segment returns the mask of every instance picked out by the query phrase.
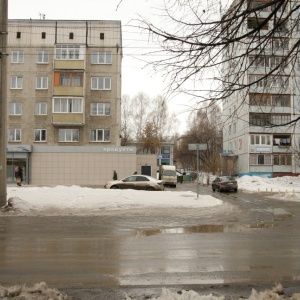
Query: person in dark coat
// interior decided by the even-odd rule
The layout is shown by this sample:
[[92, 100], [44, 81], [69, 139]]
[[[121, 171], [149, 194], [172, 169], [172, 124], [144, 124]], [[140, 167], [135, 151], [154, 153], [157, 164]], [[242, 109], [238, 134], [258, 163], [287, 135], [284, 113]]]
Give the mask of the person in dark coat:
[[118, 180], [117, 172], [114, 170], [113, 173], [113, 180]]

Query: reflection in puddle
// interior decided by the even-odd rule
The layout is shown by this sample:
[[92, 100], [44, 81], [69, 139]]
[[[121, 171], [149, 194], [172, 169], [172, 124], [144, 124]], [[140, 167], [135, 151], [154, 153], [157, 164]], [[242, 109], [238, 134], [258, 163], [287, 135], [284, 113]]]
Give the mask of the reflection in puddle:
[[152, 229], [142, 229], [134, 231], [134, 235], [139, 236], [149, 236], [163, 234], [174, 234], [197, 233], [216, 233], [239, 232], [248, 232], [254, 229], [261, 229], [273, 227], [273, 224], [268, 224], [261, 223], [257, 224], [242, 224], [220, 225], [200, 225], [196, 226], [178, 227], [174, 228]]

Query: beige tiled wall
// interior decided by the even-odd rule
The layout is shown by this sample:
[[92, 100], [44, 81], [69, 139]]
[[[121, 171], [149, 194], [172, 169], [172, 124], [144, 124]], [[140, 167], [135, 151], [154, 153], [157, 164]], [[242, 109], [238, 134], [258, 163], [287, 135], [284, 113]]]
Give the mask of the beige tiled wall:
[[44, 185], [48, 186], [59, 185], [71, 185], [94, 186], [103, 187], [107, 181], [112, 180], [113, 170], [116, 170], [118, 174], [118, 179], [122, 179], [122, 178], [132, 174], [136, 171], [139, 173], [142, 165], [146, 165], [151, 166], [152, 176], [156, 177], [156, 155], [138, 155], [130, 153], [124, 154], [98, 153], [32, 153], [31, 158], [30, 184], [35, 185]]
[[113, 169], [117, 171], [119, 180], [124, 177], [133, 173], [136, 168], [136, 154], [120, 154], [98, 153], [32, 153], [31, 162], [31, 177], [30, 184], [37, 185], [73, 185], [96, 186], [103, 186], [108, 181], [112, 179], [113, 173]]

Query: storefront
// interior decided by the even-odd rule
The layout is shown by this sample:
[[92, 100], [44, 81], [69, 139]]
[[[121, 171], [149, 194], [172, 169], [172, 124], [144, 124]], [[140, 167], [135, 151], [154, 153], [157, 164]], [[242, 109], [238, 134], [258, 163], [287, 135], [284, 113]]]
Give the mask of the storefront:
[[7, 183], [16, 183], [16, 177], [15, 172], [20, 166], [23, 170], [23, 183], [28, 185], [29, 181], [29, 170], [30, 154], [32, 151], [32, 146], [28, 145], [24, 145], [14, 146], [10, 145], [6, 147], [7, 151]]

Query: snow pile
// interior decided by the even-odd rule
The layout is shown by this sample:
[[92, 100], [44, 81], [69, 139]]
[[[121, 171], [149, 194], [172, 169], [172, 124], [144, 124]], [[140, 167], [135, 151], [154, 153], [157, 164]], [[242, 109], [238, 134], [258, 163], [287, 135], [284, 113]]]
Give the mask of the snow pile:
[[[157, 297], [149, 299], [156, 300], [222, 300], [226, 299], [224, 295], [219, 296], [215, 296], [211, 294], [207, 295], [200, 295], [192, 290], [188, 291], [184, 290], [176, 293], [172, 293], [169, 289], [163, 288], [161, 294]], [[293, 294], [291, 297], [285, 296], [283, 288], [280, 283], [271, 290], [267, 290], [262, 292], [258, 292], [253, 289], [251, 294], [248, 299], [249, 300], [279, 300], [283, 299], [300, 300], [300, 293]], [[137, 300], [126, 295], [126, 300]], [[239, 300], [247, 300], [246, 298], [239, 298]]]
[[300, 193], [300, 177], [287, 176], [272, 178], [267, 178], [256, 176], [250, 176], [246, 175], [237, 179], [239, 188], [241, 190], [253, 192], [263, 192], [286, 193]]
[[39, 187], [22, 186], [22, 187], [7, 187], [8, 201], [8, 205], [4, 208], [19, 214], [33, 214], [42, 213], [46, 215], [52, 215], [56, 214], [65, 215], [82, 215], [95, 214], [100, 211], [107, 210], [122, 210], [135, 208], [152, 207], [171, 207], [194, 208], [212, 207], [222, 205], [222, 201], [209, 195], [201, 195], [197, 199], [197, 193], [189, 191], [153, 191], [127, 190], [117, 190], [97, 189], [73, 186]]
[[27, 287], [24, 285], [17, 285], [9, 287], [4, 287], [0, 285], [0, 298], [3, 299], [12, 299], [33, 300], [35, 299], [42, 300], [50, 299], [55, 300], [65, 300], [70, 299], [68, 296], [62, 293], [55, 289], [50, 289], [45, 282], [40, 282], [42, 283], [37, 283], [32, 287]]

